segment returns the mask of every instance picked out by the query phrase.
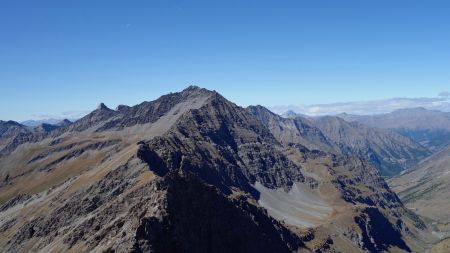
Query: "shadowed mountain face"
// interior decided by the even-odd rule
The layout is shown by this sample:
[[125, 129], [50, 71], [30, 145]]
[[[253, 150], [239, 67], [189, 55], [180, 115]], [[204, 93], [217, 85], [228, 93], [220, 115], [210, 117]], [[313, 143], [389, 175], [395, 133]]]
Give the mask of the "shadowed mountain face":
[[271, 112], [265, 108], [256, 106], [257, 107], [249, 107], [246, 109], [267, 126], [276, 138], [281, 142], [286, 144], [293, 143], [303, 145], [310, 149], [314, 149], [337, 154], [356, 155], [371, 161], [376, 168], [385, 176], [392, 176], [412, 166], [430, 154], [428, 150], [416, 142], [393, 131], [380, 129], [371, 128], [355, 122], [348, 122], [338, 117], [334, 117], [330, 116], [318, 118], [307, 118], [299, 116], [288, 118], [283, 118]]
[[279, 187], [288, 188], [296, 181], [302, 181], [303, 177], [298, 167], [281, 152], [281, 147], [267, 129], [258, 121], [243, 109], [231, 103], [218, 94], [213, 94], [209, 101], [201, 108], [192, 110], [183, 115], [177, 123], [164, 136], [153, 138], [141, 151], [141, 156], [147, 159], [149, 163], [156, 162], [161, 165], [155, 168], [155, 172], [162, 175], [172, 170], [185, 170], [192, 171], [199, 175], [208, 183], [215, 185], [226, 192], [231, 192], [230, 186], [250, 191], [251, 185], [257, 181], [271, 188]]
[[412, 108], [410, 109], [401, 109], [387, 114], [371, 115], [360, 116], [358, 115], [340, 114], [338, 116], [348, 121], [356, 121], [365, 125], [378, 128], [391, 129], [420, 143], [432, 151], [438, 151], [450, 144], [450, 113], [433, 110], [429, 110], [422, 108]]
[[[434, 239], [421, 219], [406, 209], [372, 165], [363, 159], [335, 152], [310, 150], [304, 146], [328, 147], [333, 151], [337, 145], [315, 125], [306, 121], [300, 129], [304, 130], [295, 142], [287, 141], [296, 134], [284, 132], [291, 127], [300, 126], [298, 122], [286, 122], [275, 132], [262, 116], [233, 104], [217, 93], [196, 87], [190, 87], [181, 92], [170, 94], [151, 102], [145, 102], [132, 107], [121, 105], [114, 111], [101, 104], [96, 110], [70, 125], [53, 130], [38, 139], [21, 143], [0, 158], [0, 250], [8, 252], [114, 252], [375, 252], [423, 252]], [[379, 232], [379, 228], [388, 232], [388, 238]]]

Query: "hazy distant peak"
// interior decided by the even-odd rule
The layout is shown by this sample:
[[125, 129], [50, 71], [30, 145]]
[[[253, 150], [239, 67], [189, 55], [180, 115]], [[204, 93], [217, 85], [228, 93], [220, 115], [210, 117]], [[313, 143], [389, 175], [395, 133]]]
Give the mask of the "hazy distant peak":
[[14, 126], [23, 126], [23, 125], [15, 121], [11, 120], [5, 121], [1, 121], [0, 119], [0, 123], [5, 125]]
[[406, 108], [398, 109], [392, 112], [407, 112], [422, 111], [420, 112], [427, 111], [432, 111], [434, 110], [429, 110], [423, 107], [415, 107], [411, 108]]
[[300, 115], [292, 110], [289, 110], [282, 114], [282, 117], [289, 118], [291, 118], [299, 116]]
[[71, 122], [73, 121], [71, 121], [67, 119], [64, 119], [55, 125], [62, 127], [67, 126], [73, 123]]

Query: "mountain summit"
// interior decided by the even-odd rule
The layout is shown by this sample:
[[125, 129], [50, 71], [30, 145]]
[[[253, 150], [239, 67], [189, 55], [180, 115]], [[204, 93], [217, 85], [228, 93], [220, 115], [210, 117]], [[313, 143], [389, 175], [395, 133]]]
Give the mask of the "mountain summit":
[[108, 108], [104, 103], [100, 103], [97, 108], [96, 110], [112, 110]]

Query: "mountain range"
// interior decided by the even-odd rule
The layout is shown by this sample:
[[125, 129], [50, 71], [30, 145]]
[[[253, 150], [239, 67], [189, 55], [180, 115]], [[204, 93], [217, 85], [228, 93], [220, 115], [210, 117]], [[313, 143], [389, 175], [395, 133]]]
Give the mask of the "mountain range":
[[156, 100], [132, 106], [120, 105], [115, 111], [100, 103], [98, 108], [79, 120], [53, 127], [32, 128], [10, 121], [0, 123], [0, 250], [7, 252], [282, 252], [422, 252], [444, 248], [443, 237], [435, 233], [435, 226], [423, 212], [424, 218], [411, 210], [411, 202], [403, 202], [381, 176], [389, 176], [421, 166], [420, 160], [433, 157], [428, 147], [394, 130], [377, 128], [336, 117], [314, 119], [303, 117], [283, 118], [260, 106], [243, 108], [229, 101], [217, 92], [191, 86], [182, 91], [165, 95]]
[[56, 125], [57, 125], [63, 122], [72, 122], [78, 120], [76, 119], [60, 119], [48, 118], [50, 119], [32, 120], [26, 120], [19, 123], [25, 126], [32, 127], [34, 127], [39, 126], [43, 124]]
[[282, 117], [261, 106], [248, 107], [249, 111], [269, 128], [274, 136], [282, 143], [287, 144], [300, 144], [312, 150], [319, 150], [336, 154], [345, 155], [356, 155], [364, 158], [369, 161], [385, 176], [391, 176], [411, 167], [418, 162], [431, 154], [430, 150], [408, 137], [391, 130], [370, 127], [357, 122], [348, 122], [339, 117], [335, 116], [318, 117], [318, 118], [307, 117], [291, 113], [288, 118]]
[[371, 127], [387, 129], [391, 129], [420, 143], [432, 151], [438, 151], [444, 148], [450, 144], [450, 113], [436, 110], [428, 110], [420, 107], [418, 108], [400, 109], [390, 113], [373, 115], [356, 115], [342, 114], [336, 115], [348, 121], [355, 121]]

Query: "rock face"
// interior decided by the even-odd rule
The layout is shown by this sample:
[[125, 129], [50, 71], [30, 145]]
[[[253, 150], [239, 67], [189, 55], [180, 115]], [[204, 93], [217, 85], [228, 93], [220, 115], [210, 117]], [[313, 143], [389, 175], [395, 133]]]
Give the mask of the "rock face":
[[362, 231], [361, 246], [370, 252], [385, 252], [393, 245], [405, 251], [412, 251], [405, 243], [401, 238], [401, 233], [397, 230], [395, 228], [383, 214], [379, 212], [379, 210], [375, 208], [366, 208], [359, 216], [355, 217], [355, 221], [358, 225]]
[[378, 168], [382, 175], [387, 176], [391, 176], [411, 167], [423, 159], [431, 154], [430, 151], [418, 143], [393, 131], [370, 128], [358, 123], [352, 122], [347, 122], [337, 117], [322, 117], [315, 120], [316, 126], [325, 134], [328, 139], [337, 144], [344, 154], [355, 154], [372, 162]]
[[[423, 222], [407, 210], [370, 163], [358, 157], [307, 149], [302, 143], [285, 142], [283, 130], [275, 137], [261, 118], [255, 117], [253, 112], [235, 105], [217, 93], [196, 87], [190, 87], [183, 91], [167, 95], [156, 100], [130, 107], [122, 106], [116, 110], [101, 106], [85, 117], [67, 126], [56, 129], [36, 141], [19, 145], [16, 150], [0, 158], [0, 250], [8, 252], [281, 252], [421, 252], [428, 248], [428, 242], [434, 239]], [[270, 208], [273, 202], [263, 202], [268, 192], [276, 192], [290, 202], [296, 209]], [[328, 208], [320, 217], [304, 215], [316, 212], [319, 205]], [[307, 132], [324, 140], [328, 139], [312, 126]], [[389, 238], [379, 233], [379, 228], [388, 231]], [[309, 201], [307, 206], [295, 202]]]
[[424, 158], [430, 155], [430, 151], [418, 143], [393, 131], [380, 129], [371, 128], [355, 122], [348, 122], [338, 117], [329, 116], [318, 118], [307, 118], [299, 116], [287, 118], [283, 118], [273, 113], [262, 107], [249, 107], [248, 110], [269, 128], [274, 136], [281, 142], [287, 144], [292, 143], [301, 144], [310, 149], [315, 149], [331, 153], [349, 155], [353, 154], [364, 158], [372, 162], [375, 167], [385, 176], [392, 176], [414, 165]]
[[174, 126], [163, 136], [152, 139], [140, 152], [141, 156], [151, 164], [160, 164], [153, 169], [158, 174], [163, 175], [169, 171], [182, 169], [194, 172], [207, 182], [216, 186], [226, 192], [230, 192], [230, 186], [250, 191], [251, 185], [258, 181], [271, 188], [280, 187], [288, 188], [296, 181], [302, 181], [303, 177], [298, 167], [292, 162], [280, 151], [281, 147], [266, 128], [243, 109], [227, 101], [220, 95], [214, 94], [206, 104], [200, 109], [192, 110], [181, 117], [178, 123]]
[[311, 119], [304, 118], [297, 116], [293, 118], [284, 118], [276, 114], [261, 106], [250, 106], [246, 108], [250, 113], [269, 129], [275, 138], [284, 145], [293, 144], [300, 144], [311, 150], [319, 150], [332, 153], [340, 152], [335, 144], [329, 141], [324, 134], [314, 123]]

